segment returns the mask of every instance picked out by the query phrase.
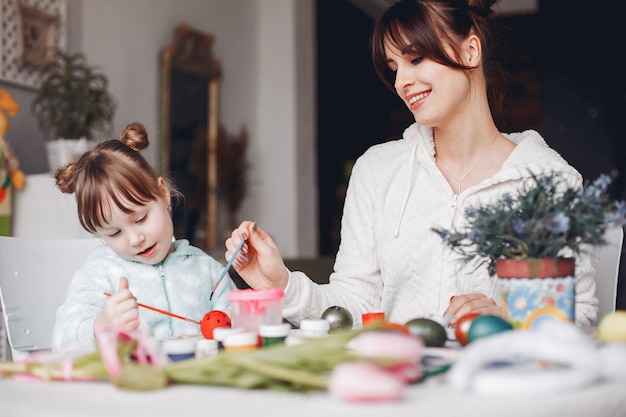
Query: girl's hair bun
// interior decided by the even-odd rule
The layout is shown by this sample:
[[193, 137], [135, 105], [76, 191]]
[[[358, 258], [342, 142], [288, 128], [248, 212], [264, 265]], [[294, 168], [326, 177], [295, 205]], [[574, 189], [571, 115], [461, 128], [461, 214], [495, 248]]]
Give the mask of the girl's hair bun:
[[132, 149], [136, 151], [140, 151], [148, 147], [149, 143], [147, 132], [144, 126], [140, 123], [135, 122], [126, 126], [122, 133], [120, 137], [120, 141]]

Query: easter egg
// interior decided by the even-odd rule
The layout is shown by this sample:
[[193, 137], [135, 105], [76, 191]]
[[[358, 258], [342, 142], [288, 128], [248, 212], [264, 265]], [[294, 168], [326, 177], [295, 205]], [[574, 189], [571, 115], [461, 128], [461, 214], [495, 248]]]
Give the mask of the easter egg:
[[600, 339], [606, 344], [617, 342], [626, 342], [626, 311], [618, 310], [603, 317], [599, 322], [597, 334]]
[[227, 314], [222, 311], [218, 310], [212, 310], [204, 315], [200, 323], [200, 329], [203, 336], [207, 339], [213, 339], [213, 329], [220, 327], [232, 327], [232, 324], [230, 318]]
[[493, 315], [482, 315], [473, 319], [469, 327], [467, 334], [467, 338], [470, 343], [478, 339], [496, 334], [505, 331], [512, 330], [513, 326], [508, 321], [501, 317]]
[[405, 325], [413, 336], [421, 339], [427, 347], [443, 347], [447, 339], [447, 334], [445, 328], [439, 323], [433, 320], [426, 318], [416, 318], [408, 321]]
[[331, 306], [325, 310], [322, 314], [321, 318], [327, 320], [330, 324], [330, 332], [337, 330], [344, 329], [352, 329], [354, 321], [352, 315], [346, 308], [338, 306]]
[[398, 323], [390, 322], [384, 322], [381, 326], [379, 330], [396, 332], [405, 334], [410, 336], [411, 334], [407, 326]]
[[469, 344], [468, 333], [470, 327], [474, 319], [481, 315], [478, 313], [470, 313], [464, 315], [457, 320], [454, 325], [454, 333], [456, 338], [458, 342], [461, 346], [465, 346]]

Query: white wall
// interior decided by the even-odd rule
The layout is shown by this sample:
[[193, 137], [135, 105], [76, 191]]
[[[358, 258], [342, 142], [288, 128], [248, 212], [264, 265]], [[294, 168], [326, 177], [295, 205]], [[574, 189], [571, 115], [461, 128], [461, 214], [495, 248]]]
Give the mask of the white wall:
[[214, 54], [222, 62], [223, 77], [220, 89], [220, 120], [229, 132], [239, 132], [244, 125], [247, 129], [252, 143], [249, 149], [252, 188], [250, 196], [244, 203], [240, 218], [254, 220], [273, 236], [285, 257], [314, 256], [317, 252], [317, 211], [314, 116], [314, 0], [70, 0], [69, 4], [77, 14], [72, 33], [83, 32], [78, 39], [72, 39], [73, 45], [85, 52], [91, 64], [99, 65], [109, 78], [111, 93], [120, 101], [114, 124], [116, 134], [130, 121], [140, 121], [146, 125], [156, 145], [146, 151], [146, 156], [157, 166], [159, 123], [158, 59], [160, 50], [173, 40], [173, 28], [184, 21], [197, 29], [213, 33], [216, 38]]

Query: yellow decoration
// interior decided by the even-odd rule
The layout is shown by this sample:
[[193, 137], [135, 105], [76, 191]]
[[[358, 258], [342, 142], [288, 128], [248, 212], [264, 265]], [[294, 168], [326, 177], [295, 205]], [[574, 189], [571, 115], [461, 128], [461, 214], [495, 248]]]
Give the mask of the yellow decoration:
[[24, 186], [25, 180], [25, 176], [23, 172], [24, 171], [19, 170], [17, 171], [11, 175], [11, 182], [14, 188], [18, 189], [16, 190], [21, 190]]
[[14, 116], [20, 111], [20, 107], [10, 94], [4, 90], [0, 89], [0, 110], [4, 110], [4, 111], [0, 111], [0, 135], [3, 136], [8, 129], [8, 119], [4, 112], [5, 111], [10, 116]]
[[626, 311], [618, 310], [609, 314], [602, 318], [598, 325], [597, 336], [606, 344], [618, 342], [626, 343]]
[[[20, 106], [7, 91], [0, 89], [0, 169], [6, 169], [10, 177], [11, 183], [17, 190], [23, 189], [25, 178], [24, 172], [19, 167], [19, 159], [13, 153], [10, 147], [3, 137], [8, 129], [9, 123], [7, 115], [13, 117], [20, 111]], [[8, 184], [1, 186], [4, 188], [8, 187]]]

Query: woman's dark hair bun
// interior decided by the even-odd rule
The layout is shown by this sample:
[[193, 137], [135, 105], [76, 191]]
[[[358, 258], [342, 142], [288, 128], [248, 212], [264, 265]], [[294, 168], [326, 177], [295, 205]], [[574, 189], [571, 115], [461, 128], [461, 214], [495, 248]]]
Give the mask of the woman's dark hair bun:
[[493, 14], [494, 12], [492, 9], [493, 5], [499, 0], [467, 0], [468, 7], [475, 13], [480, 16], [487, 17]]

